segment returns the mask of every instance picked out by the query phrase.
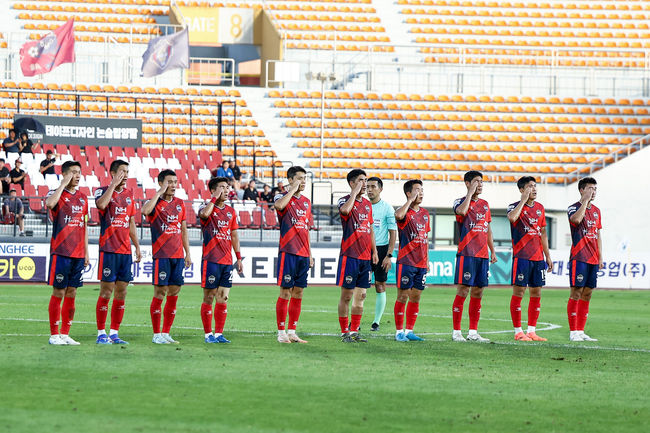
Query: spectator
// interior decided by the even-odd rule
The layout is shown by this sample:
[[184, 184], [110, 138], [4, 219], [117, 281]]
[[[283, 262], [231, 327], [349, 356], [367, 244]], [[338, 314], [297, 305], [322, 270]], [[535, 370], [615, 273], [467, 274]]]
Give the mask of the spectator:
[[230, 160], [229, 162], [229, 166], [233, 174], [234, 179], [238, 182], [241, 180], [241, 176], [242, 174], [240, 169], [236, 164], [235, 160]]
[[0, 158], [0, 194], [6, 195], [9, 190], [10, 176], [10, 172], [5, 164], [5, 160]]
[[[33, 143], [29, 138], [28, 134], [26, 132], [22, 132], [20, 135], [20, 141], [18, 145], [19, 152], [22, 154], [23, 153], [33, 153]], [[37, 143], [41, 142], [39, 140]]]
[[54, 166], [56, 162], [55, 158], [55, 154], [49, 149], [46, 153], [46, 159], [40, 163], [40, 170], [41, 174], [45, 177], [45, 175], [50, 174], [55, 174]]
[[278, 181], [277, 185], [272, 191], [274, 196], [278, 194], [283, 194], [287, 192], [286, 187], [284, 186], [282, 181]]
[[20, 158], [15, 161], [15, 167], [11, 170], [9, 175], [11, 180], [11, 184], [19, 184], [23, 190], [24, 188], [24, 180], [26, 176], [26, 172], [22, 168], [22, 161]]
[[256, 202], [257, 203], [259, 199], [259, 197], [258, 192], [256, 188], [255, 182], [256, 181], [252, 180], [248, 183], [248, 187], [244, 190], [243, 197], [244, 200], [251, 200]]
[[274, 202], [274, 195], [269, 185], [265, 183], [263, 190], [263, 191], [260, 195], [261, 200], [269, 204], [273, 204]]
[[243, 200], [244, 198], [244, 194], [246, 187], [247, 189], [247, 184], [246, 182], [242, 182], [238, 188], [238, 184], [237, 182], [233, 180], [238, 200]]
[[9, 132], [9, 136], [3, 140], [3, 150], [7, 153], [14, 152], [19, 153], [19, 146], [20, 140], [16, 136], [15, 130], [11, 129]]
[[4, 219], [6, 223], [14, 223], [14, 221], [17, 221], [20, 230], [19, 236], [25, 236], [24, 229], [24, 220], [23, 205], [15, 190], [11, 189], [9, 193], [9, 197], [5, 198], [3, 205], [3, 213]]
[[216, 177], [225, 177], [229, 179], [234, 179], [233, 173], [229, 166], [228, 160], [224, 160], [222, 163], [222, 167], [218, 168], [217, 170]]

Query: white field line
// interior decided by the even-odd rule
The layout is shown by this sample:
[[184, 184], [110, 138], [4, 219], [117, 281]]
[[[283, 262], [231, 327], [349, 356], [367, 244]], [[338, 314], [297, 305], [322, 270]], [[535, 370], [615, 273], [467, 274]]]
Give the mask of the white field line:
[[[575, 344], [558, 344], [541, 342], [537, 343], [527, 342], [522, 344], [512, 341], [508, 342], [493, 342], [490, 344], [503, 345], [534, 346], [558, 348], [559, 349], [581, 349], [632, 352], [650, 353], [649, 349], [618, 347], [613, 347], [593, 345]], [[249, 334], [261, 336], [275, 335], [277, 331], [273, 331], [238, 329], [229, 329], [228, 332]], [[11, 337], [49, 337], [49, 334], [34, 334], [8, 333], [0, 335]], [[12, 321], [45, 322], [50, 320], [27, 318], [0, 318], [0, 320]], [[340, 337], [339, 333], [312, 333], [301, 333], [306, 336], [319, 336]], [[370, 334], [372, 338], [392, 339], [395, 334]], [[561, 327], [550, 323], [538, 322], [548, 326], [537, 331], [556, 329]], [[174, 326], [174, 329], [178, 329], [202, 331], [201, 327]], [[449, 332], [437, 333], [418, 332], [419, 335], [434, 336], [449, 335]], [[122, 324], [122, 327], [135, 327], [150, 328], [150, 325], [140, 324]], [[487, 334], [510, 333], [514, 331], [505, 329], [504, 331], [494, 331], [482, 332], [482, 334]], [[435, 342], [449, 342], [449, 338], [431, 338], [426, 341]], [[175, 336], [190, 337], [196, 337], [195, 334], [178, 334]], [[79, 321], [73, 323], [84, 324], [95, 324], [95, 322]], [[486, 319], [486, 320], [509, 321], [504, 319]], [[446, 316], [430, 316], [433, 317], [448, 317]]]

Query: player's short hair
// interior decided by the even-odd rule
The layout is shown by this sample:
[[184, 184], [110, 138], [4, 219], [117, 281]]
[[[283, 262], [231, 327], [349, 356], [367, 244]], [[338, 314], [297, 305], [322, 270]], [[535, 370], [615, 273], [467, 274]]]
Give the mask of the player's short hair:
[[287, 171], [287, 179], [292, 179], [295, 175], [299, 173], [304, 173], [306, 176], [306, 171], [303, 167], [299, 166], [291, 166]]
[[481, 172], [474, 170], [470, 170], [464, 174], [464, 181], [472, 183], [471, 182], [474, 178], [479, 177], [483, 178], [483, 176]]
[[406, 195], [412, 191], [415, 184], [416, 185], [423, 185], [422, 181], [418, 179], [411, 179], [406, 182], [403, 186], [403, 190], [405, 194]]
[[80, 168], [81, 170], [81, 166], [80, 162], [76, 161], [67, 161], [63, 163], [62, 166], [61, 170], [63, 174], [67, 173], [71, 168], [76, 166]]
[[159, 183], [162, 183], [167, 176], [177, 176], [175, 172], [176, 171], [174, 171], [170, 169], [164, 169], [159, 173], [158, 178], [157, 177]]
[[380, 189], [383, 189], [383, 181], [378, 177], [374, 176], [367, 179], [367, 182], [371, 182], [372, 181], [377, 182], [378, 185]]
[[591, 177], [585, 177], [578, 182], [578, 189], [580, 190], [584, 189], [587, 185], [597, 185], [597, 182], [595, 178]]
[[0, 162], [3, 162], [4, 164], [5, 160], [6, 159], [1, 158], [0, 157]]
[[361, 169], [353, 169], [348, 173], [346, 177], [348, 184], [355, 181], [358, 177], [362, 175], [366, 175], [365, 171]]
[[229, 179], [225, 177], [214, 177], [212, 178], [211, 178], [208, 184], [208, 187], [210, 191], [212, 191], [217, 188], [218, 184], [220, 183], [224, 183], [229, 184]]
[[536, 179], [532, 176], [522, 176], [517, 182], [517, 186], [519, 189], [523, 189], [530, 181], [536, 182]]
[[115, 160], [111, 163], [109, 171], [112, 173], [117, 173], [118, 169], [119, 171], [120, 166], [124, 165], [128, 166], [130, 164], [129, 163], [123, 160], [116, 159], [118, 160]]

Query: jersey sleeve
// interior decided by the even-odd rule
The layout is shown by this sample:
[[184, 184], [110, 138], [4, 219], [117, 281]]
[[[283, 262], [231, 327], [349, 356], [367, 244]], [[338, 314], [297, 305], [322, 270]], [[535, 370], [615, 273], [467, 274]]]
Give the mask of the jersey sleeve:
[[230, 221], [230, 231], [235, 230], [239, 229], [239, 228], [236, 215], [233, 210], [233, 216]]
[[460, 199], [456, 199], [453, 204], [453, 209], [455, 214], [458, 215], [457, 210], [458, 207], [464, 202], [465, 198], [458, 198]]
[[374, 223], [372, 208], [371, 204], [369, 207], [369, 224], [372, 226]]
[[546, 223], [545, 209], [543, 207], [541, 210], [541, 214], [539, 226], [542, 227], [546, 227], [547, 224]]
[[341, 211], [341, 207], [350, 199], [349, 195], [346, 199], [346, 197], [341, 197], [343, 198], [339, 199], [337, 205], [339, 210], [339, 214], [342, 220], [346, 220], [349, 218], [349, 214], [347, 215], [342, 214]]
[[187, 221], [186, 216], [186, 210], [185, 203], [181, 200], [180, 199], [181, 212], [179, 216], [179, 220], [180, 222]]
[[397, 230], [397, 226], [396, 221], [394, 210], [391, 205], [386, 204], [387, 208], [389, 211], [385, 214], [387, 214], [386, 219], [386, 225], [388, 230]]
[[599, 209], [598, 227], [597, 225], [597, 227], [599, 230], [602, 229], [602, 214]]
[[578, 209], [578, 208], [575, 204], [570, 206], [569, 206], [567, 210], [567, 213], [570, 225], [575, 226], [571, 220], [572, 215], [576, 213]]
[[146, 215], [145, 216], [148, 222], [152, 223], [155, 219], [157, 211], [158, 203], [155, 204], [154, 208], [150, 214]]
[[[52, 214], [53, 218], [54, 216], [55, 218], [58, 213], [59, 207], [58, 201], [55, 206], [50, 210]], [[54, 190], [49, 190], [46, 196], [46, 199], [52, 196], [55, 192]]]
[[[285, 196], [285, 194], [279, 193], [275, 195], [274, 198], [273, 202], [275, 203], [281, 199]], [[276, 208], [276, 212], [281, 216], [285, 214], [288, 210], [289, 205], [288, 207], [287, 205], [284, 209], [280, 210]]]
[[397, 220], [393, 215], [393, 217], [396, 222], [396, 224], [399, 229], [403, 229], [407, 224], [411, 216], [408, 210], [407, 211], [407, 212], [402, 220]]
[[203, 211], [207, 206], [208, 202], [204, 202], [199, 206], [198, 211], [199, 218], [202, 224], [203, 224], [203, 222], [208, 220], [208, 218], [204, 218], [201, 216]]
[[507, 212], [505, 213], [509, 214], [511, 212], [518, 206], [519, 202], [517, 202], [510, 204], [507, 208]]
[[486, 214], [486, 220], [489, 224], [490, 223], [492, 219], [491, 218], [491, 211], [488, 206], [488, 208]]

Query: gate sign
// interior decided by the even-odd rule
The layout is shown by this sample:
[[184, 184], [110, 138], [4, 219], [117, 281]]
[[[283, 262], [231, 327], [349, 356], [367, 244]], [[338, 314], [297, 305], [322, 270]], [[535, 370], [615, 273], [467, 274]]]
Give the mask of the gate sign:
[[189, 7], [181, 6], [177, 8], [189, 29], [189, 38], [191, 46], [217, 46], [221, 44], [254, 44], [254, 30], [255, 10], [251, 8], [243, 8]]
[[20, 118], [32, 118], [40, 124], [37, 131], [29, 131], [31, 141], [41, 140], [42, 143], [87, 146], [96, 146], [142, 147], [142, 119], [87, 118], [32, 115], [14, 114], [14, 123]]

